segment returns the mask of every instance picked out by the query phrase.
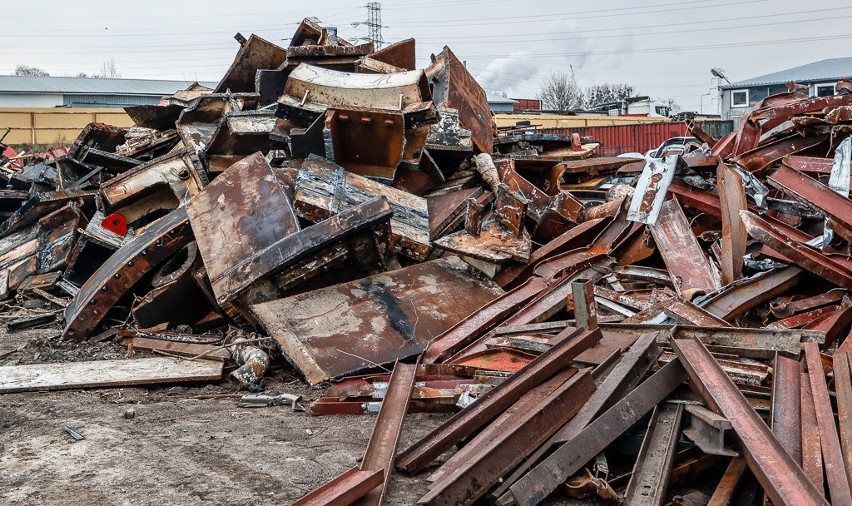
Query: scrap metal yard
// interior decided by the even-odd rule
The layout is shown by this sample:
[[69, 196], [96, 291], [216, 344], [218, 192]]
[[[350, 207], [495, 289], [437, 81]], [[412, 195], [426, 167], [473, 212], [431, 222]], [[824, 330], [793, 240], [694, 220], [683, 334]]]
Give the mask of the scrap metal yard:
[[[717, 114], [691, 111], [623, 84], [578, 86], [573, 70], [551, 73], [535, 99], [494, 95], [495, 77], [468, 64], [468, 53], [440, 44], [424, 63], [414, 37], [382, 39], [381, 4], [368, 4], [370, 37], [347, 39], [344, 27], [312, 17], [294, 19], [285, 38], [238, 32], [229, 46], [237, 51], [218, 81], [120, 81], [113, 60], [100, 75], [54, 76], [23, 64], [0, 85], [0, 149], [0, 504], [12, 504], [577, 505], [852, 505], [852, 58], [832, 58], [732, 83], [722, 68], [712, 66]], [[66, 142], [36, 143], [73, 127], [45, 127], [34, 113], [86, 120]], [[166, 97], [156, 90], [181, 85]]]

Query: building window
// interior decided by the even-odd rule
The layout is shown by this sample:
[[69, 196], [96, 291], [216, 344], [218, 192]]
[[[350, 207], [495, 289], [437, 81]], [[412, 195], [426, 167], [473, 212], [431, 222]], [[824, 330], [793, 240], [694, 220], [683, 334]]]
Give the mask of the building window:
[[749, 96], [748, 90], [736, 90], [731, 92], [731, 107], [747, 107], [749, 104]]
[[815, 96], [820, 97], [833, 96], [835, 93], [835, 84], [831, 83], [832, 84], [819, 84], [815, 85]]

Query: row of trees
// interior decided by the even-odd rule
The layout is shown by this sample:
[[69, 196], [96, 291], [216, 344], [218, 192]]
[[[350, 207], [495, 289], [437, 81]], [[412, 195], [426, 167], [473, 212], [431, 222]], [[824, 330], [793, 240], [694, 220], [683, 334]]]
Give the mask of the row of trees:
[[[574, 110], [588, 109], [600, 104], [618, 102], [632, 96], [636, 96], [638, 92], [633, 86], [625, 83], [610, 83], [581, 87], [577, 83], [572, 69], [570, 73], [564, 72], [554, 73], [542, 82], [538, 96], [542, 101], [545, 109], [552, 110], [563, 113]], [[668, 99], [669, 110], [675, 110], [680, 109], [674, 99]]]
[[[114, 58], [103, 62], [100, 73], [90, 74], [83, 72], [68, 76], [72, 77], [97, 78], [117, 78], [122, 76], [118, 70]], [[29, 76], [46, 77], [50, 76], [50, 73], [38, 67], [26, 65], [17, 65], [14, 71], [14, 76]]]

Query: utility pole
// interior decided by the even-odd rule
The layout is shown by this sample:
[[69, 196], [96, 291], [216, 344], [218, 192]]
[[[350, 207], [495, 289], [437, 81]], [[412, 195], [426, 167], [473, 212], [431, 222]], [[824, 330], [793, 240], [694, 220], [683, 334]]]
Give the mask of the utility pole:
[[368, 19], [365, 23], [369, 29], [369, 33], [368, 37], [378, 51], [384, 44], [382, 33], [381, 8], [381, 2], [370, 2], [366, 5], [368, 12]]

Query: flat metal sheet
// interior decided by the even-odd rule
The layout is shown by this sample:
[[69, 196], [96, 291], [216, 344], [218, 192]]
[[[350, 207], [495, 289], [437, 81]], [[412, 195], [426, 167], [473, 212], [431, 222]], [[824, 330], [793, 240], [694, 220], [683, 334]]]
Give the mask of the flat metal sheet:
[[355, 281], [251, 306], [252, 311], [265, 328], [279, 343], [282, 349], [312, 384], [359, 370], [384, 364], [422, 352], [430, 341], [504, 293], [490, 281], [476, 277], [471, 268], [455, 257], [430, 261]]
[[673, 179], [677, 166], [678, 157], [674, 154], [663, 159], [648, 159], [636, 185], [636, 191], [633, 196], [628, 211], [627, 220], [650, 224], [656, 223], [669, 186]]

